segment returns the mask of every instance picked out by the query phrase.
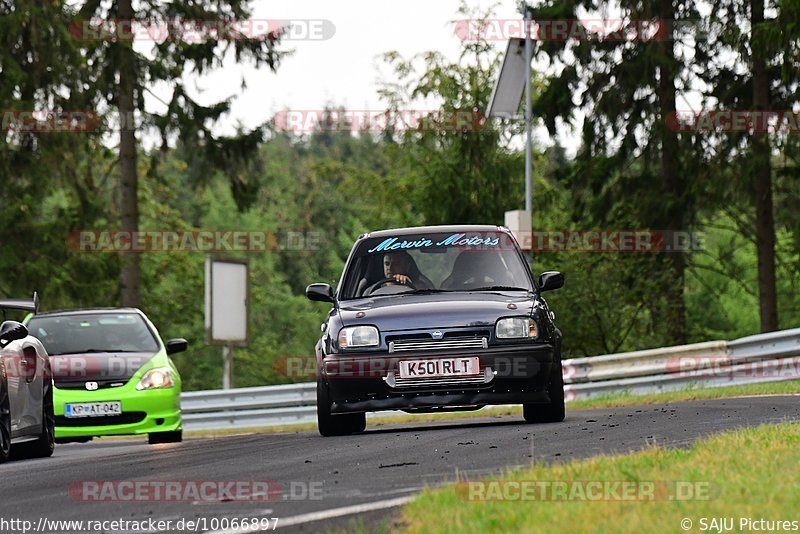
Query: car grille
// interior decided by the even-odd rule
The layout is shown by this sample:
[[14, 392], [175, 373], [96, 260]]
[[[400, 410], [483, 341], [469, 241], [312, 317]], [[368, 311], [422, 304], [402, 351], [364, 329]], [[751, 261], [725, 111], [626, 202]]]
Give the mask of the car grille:
[[119, 415], [113, 416], [84, 417], [74, 418], [68, 418], [64, 416], [55, 416], [55, 422], [56, 426], [65, 427], [87, 427], [96, 426], [115, 425], [132, 424], [140, 422], [146, 418], [146, 412], [126, 412]]
[[415, 378], [411, 379], [395, 378], [395, 387], [400, 388], [423, 387], [437, 387], [454, 386], [477, 385], [482, 385], [486, 383], [483, 376], [476, 377], [440, 377], [424, 379]]
[[391, 388], [436, 388], [456, 386], [482, 386], [490, 383], [494, 377], [494, 373], [490, 367], [486, 367], [480, 375], [476, 376], [459, 376], [439, 377], [417, 378], [400, 378], [394, 371], [390, 372], [384, 380]]
[[404, 352], [461, 349], [471, 348], [473, 349], [488, 348], [488, 341], [486, 337], [446, 337], [440, 340], [435, 340], [430, 337], [426, 339], [401, 339], [389, 342], [389, 353]]
[[85, 384], [88, 382], [93, 381], [97, 383], [98, 385], [97, 389], [104, 389], [123, 386], [129, 379], [113, 379], [93, 380], [89, 379], [71, 380], [67, 380], [55, 378], [55, 385], [58, 389], [81, 390], [86, 390]]

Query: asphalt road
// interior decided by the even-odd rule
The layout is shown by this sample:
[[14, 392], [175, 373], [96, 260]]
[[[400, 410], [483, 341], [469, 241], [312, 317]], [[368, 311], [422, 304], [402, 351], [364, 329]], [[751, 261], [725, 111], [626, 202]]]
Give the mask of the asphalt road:
[[[426, 486], [455, 480], [458, 472], [462, 480], [529, 463], [532, 459], [558, 462], [601, 454], [637, 450], [651, 443], [681, 447], [710, 434], [734, 428], [788, 420], [800, 420], [800, 396], [769, 396], [591, 410], [568, 411], [565, 423], [527, 426], [519, 418], [507, 416], [455, 421], [442, 424], [400, 424], [367, 431], [363, 435], [324, 439], [313, 432], [190, 438], [180, 444], [148, 446], [144, 438], [59, 445], [52, 459], [22, 460], [0, 465], [0, 531], [13, 532], [11, 524], [2, 529], [2, 520], [21, 519], [32, 521], [32, 530], [55, 520], [172, 520], [171, 532], [178, 520], [206, 519], [191, 530], [202, 531], [226, 526], [221, 518], [279, 518], [278, 531], [345, 529], [360, 515], [372, 523], [390, 518], [396, 504]], [[232, 500], [224, 492], [218, 500], [193, 499], [187, 487], [205, 481], [274, 481], [267, 493], [271, 500], [265, 501], [259, 485], [251, 484], [233, 495], [255, 497], [248, 501]], [[157, 484], [145, 483], [150, 498], [98, 502], [96, 498], [130, 499], [132, 495], [118, 481], [182, 481], [185, 500], [154, 498]], [[109, 523], [106, 532], [133, 532], [133, 528], [119, 529]], [[50, 523], [48, 532], [68, 531]]]

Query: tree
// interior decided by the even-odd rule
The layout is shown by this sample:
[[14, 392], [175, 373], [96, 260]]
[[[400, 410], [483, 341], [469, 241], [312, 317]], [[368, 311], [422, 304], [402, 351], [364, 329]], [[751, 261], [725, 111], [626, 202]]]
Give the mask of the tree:
[[[753, 110], [757, 112], [789, 110], [800, 101], [797, 91], [800, 80], [798, 76], [800, 41], [799, 33], [800, 15], [796, 3], [780, 1], [766, 6], [775, 12], [774, 18], [765, 16], [765, 0], [717, 0], [711, 4], [718, 23], [716, 30], [709, 34], [711, 44], [719, 51], [703, 75], [710, 88], [708, 92], [709, 103], [725, 110]], [[713, 148], [718, 175], [728, 178], [720, 195], [725, 202], [734, 207], [727, 213], [737, 224], [742, 233], [751, 237], [756, 247], [760, 327], [762, 333], [779, 329], [776, 253], [777, 233], [775, 214], [775, 160], [773, 152], [778, 147], [791, 157], [793, 142], [785, 132], [769, 130], [757, 119], [752, 131], [734, 132], [719, 137]], [[785, 176], [791, 173], [791, 167], [781, 165], [780, 172]], [[741, 206], [742, 213], [731, 213]]]
[[[753, 161], [755, 169], [755, 202], [758, 261], [758, 281], [760, 301], [761, 332], [778, 330], [777, 295], [775, 273], [775, 226], [773, 208], [773, 199], [770, 143], [766, 132], [756, 132], [753, 136], [752, 145]], [[767, 71], [766, 55], [762, 45], [754, 40], [752, 48], [752, 101], [754, 110], [770, 110], [770, 76]], [[750, 0], [751, 22], [754, 34], [761, 31], [764, 21], [764, 0]]]
[[[82, 59], [77, 44], [68, 31], [74, 13], [65, 2], [16, 1], [0, 3], [0, 108], [3, 112], [4, 126], [0, 139], [0, 207], [0, 240], [3, 250], [0, 256], [0, 293], [10, 296], [37, 290], [48, 305], [91, 299], [95, 290], [104, 291], [102, 282], [87, 289], [76, 277], [70, 285], [61, 283], [77, 272], [101, 279], [110, 273], [115, 276], [114, 264], [106, 257], [68, 256], [67, 231], [96, 227], [104, 218], [104, 188], [97, 177], [101, 173], [106, 152], [94, 136], [63, 122], [55, 129], [49, 131], [47, 118], [38, 124], [12, 125], [13, 112], [28, 113], [36, 111], [63, 121], [72, 112], [88, 109], [82, 93]], [[53, 265], [59, 265], [59, 272], [53, 272]]]
[[[556, 120], [571, 122], [577, 109], [586, 116], [582, 133], [582, 146], [571, 180], [576, 192], [575, 217], [594, 224], [612, 225], [629, 224], [636, 228], [683, 231], [693, 223], [695, 210], [689, 174], [701, 158], [690, 136], [675, 133], [668, 126], [668, 119], [675, 114], [678, 87], [686, 87], [691, 77], [691, 65], [704, 59], [704, 49], [697, 46], [692, 57], [688, 57], [682, 44], [673, 41], [671, 35], [660, 32], [650, 38], [639, 34], [639, 39], [627, 40], [613, 36], [596, 35], [591, 39], [542, 42], [540, 52], [560, 71], [534, 105], [534, 114], [542, 117], [551, 133], [555, 133]], [[650, 299], [651, 314], [666, 326], [666, 337], [672, 344], [683, 344], [687, 340], [684, 295], [686, 256], [681, 250], [662, 254], [654, 263], [651, 258], [630, 258], [631, 262], [645, 262], [660, 282], [662, 299]], [[622, 0], [618, 5], [623, 30], [636, 31], [641, 20], [664, 24], [699, 18], [693, 4], [684, 0]], [[546, 1], [532, 10], [534, 20], [579, 20], [579, 15], [603, 13], [607, 4], [593, 0]]]
[[[503, 143], [504, 127], [483, 119], [501, 57], [487, 40], [464, 41], [458, 61], [451, 61], [437, 51], [426, 52], [410, 59], [404, 59], [395, 52], [384, 54], [383, 59], [393, 72], [392, 82], [383, 82], [380, 92], [392, 111], [406, 111], [422, 99], [438, 102], [439, 109], [429, 114], [432, 119], [426, 127], [424, 119], [419, 129], [409, 129], [395, 135], [398, 144], [396, 152], [401, 178], [396, 187], [389, 190], [392, 197], [408, 203], [409, 209], [423, 216], [425, 222], [431, 224], [479, 223], [502, 224], [505, 211], [524, 205], [524, 167], [519, 153]], [[462, 5], [458, 13], [462, 16], [488, 18], [489, 14], [479, 14]], [[458, 128], [446, 123], [451, 116], [464, 118], [465, 128]], [[441, 118], [445, 124], [436, 123]]]
[[[195, 166], [204, 170], [224, 168], [234, 190], [244, 205], [252, 192], [243, 187], [241, 169], [247, 156], [253, 155], [264, 134], [263, 127], [231, 138], [216, 137], [211, 131], [213, 124], [229, 110], [230, 99], [206, 106], [201, 105], [190, 97], [184, 86], [186, 76], [200, 76], [222, 65], [231, 51], [236, 62], [252, 62], [257, 66], [265, 65], [275, 72], [283, 53], [277, 49], [279, 33], [274, 32], [258, 36], [246, 35], [236, 30], [236, 23], [250, 16], [249, 2], [245, 0], [204, 1], [188, 3], [145, 0], [134, 6], [132, 0], [115, 0], [110, 5], [92, 0], [81, 5], [73, 31], [82, 42], [86, 64], [89, 69], [91, 99], [98, 109], [117, 108], [119, 115], [120, 222], [122, 231], [136, 231], [139, 227], [137, 149], [136, 134], [152, 126], [157, 128], [165, 148], [171, 137], [177, 137], [183, 144], [195, 147]], [[120, 293], [123, 306], [138, 306], [140, 301], [140, 262], [137, 253], [123, 253], [121, 257]], [[163, 41], [154, 43], [151, 57], [134, 49], [136, 24], [168, 24], [168, 34]], [[144, 108], [144, 94], [150, 85], [167, 83], [174, 89], [166, 112], [162, 114], [147, 113]], [[187, 41], [182, 33], [188, 29], [201, 38]], [[112, 37], [92, 40], [97, 33]], [[140, 125], [133, 122], [137, 114], [143, 119]]]

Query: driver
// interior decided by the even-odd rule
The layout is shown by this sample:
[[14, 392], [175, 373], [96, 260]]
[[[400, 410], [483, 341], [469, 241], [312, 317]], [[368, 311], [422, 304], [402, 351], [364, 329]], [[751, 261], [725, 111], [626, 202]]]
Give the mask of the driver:
[[[409, 253], [405, 251], [389, 252], [384, 255], [383, 262], [384, 274], [386, 278], [394, 278], [398, 284], [406, 284], [411, 283], [418, 288], [427, 288], [428, 284], [419, 277], [419, 279], [413, 279], [411, 274], [412, 272], [413, 260]], [[387, 285], [396, 285], [391, 283], [387, 283]]]

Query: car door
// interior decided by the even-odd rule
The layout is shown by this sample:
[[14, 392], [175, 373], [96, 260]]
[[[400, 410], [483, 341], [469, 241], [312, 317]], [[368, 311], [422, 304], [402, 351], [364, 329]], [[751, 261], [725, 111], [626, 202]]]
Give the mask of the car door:
[[27, 384], [21, 374], [21, 341], [12, 341], [4, 347], [0, 349], [0, 357], [2, 357], [4, 370], [6, 378], [6, 384], [8, 388], [8, 397], [10, 413], [11, 432], [13, 437], [17, 436], [20, 428], [27, 390]]
[[43, 359], [40, 351], [31, 341], [31, 337], [9, 343], [2, 351], [8, 387], [12, 438], [38, 433], [41, 425], [42, 415], [42, 401]]
[[42, 420], [43, 367], [44, 362], [42, 353], [35, 344], [31, 342], [31, 338], [22, 339], [22, 347], [20, 357], [20, 389], [19, 394], [21, 403], [19, 432], [27, 434], [38, 434]]

